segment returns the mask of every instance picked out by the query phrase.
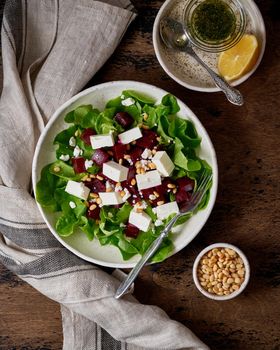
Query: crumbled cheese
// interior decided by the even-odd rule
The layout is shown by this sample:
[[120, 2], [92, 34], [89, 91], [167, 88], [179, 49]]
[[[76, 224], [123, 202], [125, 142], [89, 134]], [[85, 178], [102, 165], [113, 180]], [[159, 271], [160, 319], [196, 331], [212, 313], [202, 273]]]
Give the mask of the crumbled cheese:
[[159, 226], [163, 225], [163, 221], [158, 219], [155, 221], [155, 226]]
[[79, 146], [75, 146], [73, 153], [74, 157], [78, 157], [83, 154], [83, 150], [82, 149], [81, 150]]
[[154, 199], [155, 201], [157, 197], [153, 194], [150, 194], [149, 197], [149, 199], [153, 201]]
[[133, 165], [133, 160], [132, 162], [131, 158], [129, 158], [125, 160], [129, 163], [129, 165], [133, 166], [131, 165]]
[[121, 102], [123, 106], [130, 106], [134, 104], [135, 102], [136, 101], [132, 98], [131, 97], [127, 98], [123, 100], [121, 101], [123, 102]]
[[144, 159], [148, 159], [152, 158], [152, 151], [149, 149], [145, 148], [145, 149], [141, 155], [142, 158]]
[[116, 185], [115, 188], [115, 192], [121, 192], [123, 190], [122, 186], [118, 185]]
[[113, 184], [112, 184], [108, 181], [106, 181], [105, 188], [106, 186], [106, 190], [113, 190], [114, 188]]
[[146, 169], [144, 170], [149, 170], [150, 169], [148, 165], [150, 163], [152, 163], [150, 161], [143, 159], [141, 160], [140, 161], [142, 168]]
[[137, 209], [135, 206], [134, 210], [141, 209], [145, 210], [147, 207], [148, 207], [146, 202], [144, 201], [139, 202], [137, 204]]
[[72, 136], [69, 140], [69, 144], [71, 147], [75, 147], [76, 145], [76, 141], [75, 137]]
[[67, 153], [66, 155], [62, 155], [58, 158], [61, 160], [66, 162], [67, 161], [71, 158], [70, 157]]
[[86, 158], [85, 163], [85, 168], [87, 169], [93, 166], [93, 161], [91, 160], [87, 160]]
[[128, 188], [124, 188], [125, 195], [122, 197], [123, 201], [126, 201], [131, 195], [131, 193], [126, 189]]
[[71, 201], [69, 203], [70, 208], [74, 209], [75, 207], [76, 209], [76, 205], [75, 202]]

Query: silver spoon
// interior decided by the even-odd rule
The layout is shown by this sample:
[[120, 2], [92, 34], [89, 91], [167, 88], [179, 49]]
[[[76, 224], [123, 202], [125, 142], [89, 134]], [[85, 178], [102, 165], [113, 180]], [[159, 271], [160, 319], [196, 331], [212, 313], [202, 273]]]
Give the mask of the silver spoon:
[[192, 45], [186, 35], [182, 24], [171, 18], [165, 16], [160, 22], [160, 35], [164, 43], [167, 47], [178, 51], [182, 51], [188, 54], [198, 61], [197, 62], [205, 68], [214, 81], [217, 87], [219, 87], [224, 93], [229, 101], [235, 105], [242, 106], [244, 102], [242, 94], [236, 89], [230, 86], [222, 77], [217, 74], [203, 62], [199, 56], [195, 52], [192, 47]]

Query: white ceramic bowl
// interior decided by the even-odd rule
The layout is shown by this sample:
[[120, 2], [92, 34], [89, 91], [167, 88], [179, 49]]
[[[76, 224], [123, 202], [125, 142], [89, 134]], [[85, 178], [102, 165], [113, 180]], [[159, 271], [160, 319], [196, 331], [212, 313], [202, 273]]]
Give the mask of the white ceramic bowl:
[[[160, 9], [156, 17], [153, 28], [153, 43], [156, 56], [160, 64], [167, 74], [174, 80], [181, 85], [192, 90], [204, 92], [216, 92], [221, 90], [215, 86], [215, 85], [209, 76], [201, 66], [192, 58], [188, 58], [188, 61], [184, 64], [180, 61], [186, 53], [175, 53], [170, 51], [165, 48], [160, 37], [159, 30], [159, 24], [161, 19], [170, 15], [170, 12], [174, 6], [183, 5], [188, 0], [166, 0]], [[231, 82], [231, 86], [236, 86], [244, 82], [255, 72], [261, 61], [264, 53], [266, 42], [266, 32], [264, 22], [261, 14], [257, 6], [253, 0], [244, 0], [242, 2], [247, 14], [247, 22], [249, 23], [245, 32], [254, 34], [257, 38], [259, 45], [259, 56], [257, 61], [252, 70], [239, 79]], [[196, 49], [198, 55], [213, 69], [217, 72], [217, 64], [218, 54], [212, 54]], [[176, 15], [171, 15], [182, 21], [183, 9], [174, 11]], [[175, 57], [176, 62], [175, 64], [172, 57]], [[182, 68], [180, 68], [184, 66], [184, 72]]]
[[[54, 114], [41, 135], [36, 148], [33, 161], [32, 174], [34, 193], [36, 184], [40, 178], [41, 169], [48, 164], [55, 161], [55, 149], [53, 145], [54, 137], [61, 131], [70, 126], [64, 122], [64, 115], [81, 104], [91, 104], [100, 110], [104, 109], [106, 103], [109, 99], [119, 96], [123, 90], [129, 89], [144, 93], [154, 98], [158, 104], [167, 92], [159, 88], [148, 84], [131, 81], [116, 81], [97, 85], [79, 93], [61, 106]], [[218, 176], [217, 164], [215, 152], [211, 141], [206, 131], [198, 119], [194, 114], [182, 101], [178, 100], [181, 110], [178, 115], [183, 118], [187, 118], [193, 122], [196, 128], [198, 133], [202, 138], [202, 142], [198, 151], [201, 158], [206, 159], [213, 169], [213, 183], [210, 200], [206, 209], [197, 213], [183, 226], [176, 228], [173, 238], [175, 248], [171, 256], [183, 248], [197, 235], [207, 220], [213, 208], [217, 192]], [[132, 268], [139, 259], [139, 255], [134, 257], [128, 261], [123, 260], [119, 251], [115, 246], [101, 246], [96, 238], [91, 243], [83, 232], [78, 232], [68, 237], [60, 237], [55, 230], [55, 222], [58, 214], [50, 213], [38, 204], [41, 213], [50, 230], [59, 241], [68, 249], [78, 256], [88, 261], [101, 265], [111, 267]]]
[[[250, 266], [247, 258], [243, 252], [237, 247], [231, 244], [225, 243], [216, 243], [207, 247], [201, 251], [195, 260], [193, 267], [193, 279], [195, 284], [197, 288], [202, 294], [211, 299], [220, 301], [229, 300], [234, 298], [243, 292], [247, 285], [249, 281], [250, 277]], [[215, 248], [228, 248], [233, 250], [240, 256], [244, 263], [245, 271], [245, 278], [243, 282], [238, 290], [228, 295], [220, 296], [212, 294], [205, 290], [201, 285], [197, 275], [197, 271], [199, 263], [204, 254]]]

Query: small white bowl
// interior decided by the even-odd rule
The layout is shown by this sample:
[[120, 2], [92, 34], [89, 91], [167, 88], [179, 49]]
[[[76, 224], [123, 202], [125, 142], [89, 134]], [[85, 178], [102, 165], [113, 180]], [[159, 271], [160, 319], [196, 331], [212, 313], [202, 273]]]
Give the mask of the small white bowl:
[[[211, 299], [216, 300], [222, 301], [232, 299], [234, 298], [243, 292], [247, 285], [249, 281], [250, 275], [250, 266], [248, 260], [245, 255], [240, 249], [233, 245], [226, 243], [216, 243], [209, 246], [202, 250], [195, 260], [193, 267], [193, 279], [195, 284], [197, 288], [202, 294]], [[201, 285], [199, 279], [198, 281], [197, 273], [197, 269], [200, 261], [204, 254], [215, 248], [228, 248], [234, 250], [240, 257], [243, 260], [245, 269], [245, 278], [243, 282], [238, 290], [228, 295], [220, 296], [207, 292]]]
[[[159, 30], [159, 26], [161, 19], [170, 15], [181, 22], [183, 10], [180, 6], [184, 5], [185, 2], [181, 0], [166, 0], [161, 7], [156, 17], [153, 28], [153, 44], [156, 56], [161, 66], [168, 75], [179, 84], [191, 90], [203, 92], [217, 92], [221, 90], [216, 87], [209, 75], [193, 58], [185, 56], [185, 53], [177, 53], [166, 49], [160, 37]], [[257, 38], [259, 46], [259, 56], [257, 61], [254, 66], [250, 71], [240, 78], [231, 82], [231, 86], [237, 86], [244, 82], [255, 72], [263, 57], [266, 44], [266, 33], [264, 21], [261, 13], [256, 4], [253, 0], [241, 1], [247, 13], [247, 26], [245, 33], [253, 33]], [[218, 53], [208, 53], [201, 50], [195, 49], [198, 54], [211, 68], [217, 72], [217, 67]]]

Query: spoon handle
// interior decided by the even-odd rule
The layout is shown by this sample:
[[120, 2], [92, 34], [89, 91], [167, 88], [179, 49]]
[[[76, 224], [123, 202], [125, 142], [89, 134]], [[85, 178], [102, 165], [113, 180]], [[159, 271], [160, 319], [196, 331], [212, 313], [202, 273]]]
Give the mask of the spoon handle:
[[222, 77], [217, 74], [202, 60], [200, 58], [192, 49], [191, 52], [188, 49], [188, 53], [192, 55], [208, 72], [214, 81], [217, 87], [218, 87], [223, 91], [227, 98], [231, 103], [236, 105], [241, 106], [243, 105], [244, 101], [243, 97], [239, 90], [236, 89], [230, 86]]
[[165, 228], [161, 233], [151, 245], [139, 261], [131, 271], [127, 277], [121, 284], [116, 292], [115, 297], [117, 299], [124, 295], [125, 293], [134, 281], [137, 276], [143, 267], [146, 263], [155, 253], [157, 251], [163, 240], [167, 235], [173, 226], [174, 224], [181, 215], [180, 213], [178, 214], [172, 218]]

